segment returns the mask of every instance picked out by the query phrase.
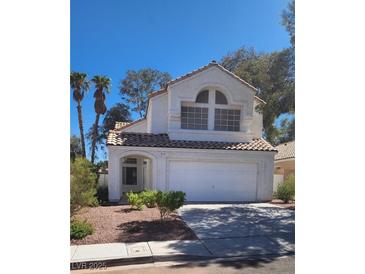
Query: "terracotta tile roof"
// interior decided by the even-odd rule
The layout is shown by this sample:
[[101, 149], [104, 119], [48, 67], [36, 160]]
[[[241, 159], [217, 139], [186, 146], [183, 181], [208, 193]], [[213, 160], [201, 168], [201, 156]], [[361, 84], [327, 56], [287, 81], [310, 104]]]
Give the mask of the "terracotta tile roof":
[[[250, 88], [255, 92], [257, 92], [256, 88], [239, 77], [222, 66], [215, 61], [211, 61], [208, 65], [203, 66], [184, 75], [172, 80], [167, 83], [167, 85], [171, 85], [188, 78], [192, 76], [205, 70], [215, 66], [239, 81]], [[161, 89], [153, 92], [149, 94], [149, 98], [165, 93], [167, 93], [167, 88], [163, 88]], [[254, 96], [257, 100], [264, 104], [266, 104], [266, 102], [260, 98], [256, 96]]]
[[149, 98], [162, 94], [167, 93], [167, 88], [164, 88], [156, 91], [154, 91], [148, 95]]
[[206, 141], [196, 141], [174, 140], [170, 140], [168, 134], [137, 133], [132, 133], [122, 132], [118, 130], [110, 130], [107, 140], [107, 145], [120, 146], [152, 147], [180, 148], [201, 149], [212, 149], [235, 150], [258, 151], [276, 151], [275, 148], [263, 139], [254, 139], [253, 141], [244, 143], [242, 142], [228, 142]]
[[214, 66], [220, 69], [239, 81], [245, 85], [249, 87], [255, 91], [257, 91], [257, 89], [253, 86], [248, 83], [239, 77], [222, 66], [215, 61], [213, 60], [208, 64], [190, 72], [184, 75], [172, 80], [168, 82], [168, 85], [171, 85], [190, 77], [209, 68]]
[[284, 143], [277, 146], [275, 148], [278, 152], [275, 156], [275, 160], [280, 160], [284, 159], [295, 158], [295, 141], [291, 141], [291, 142]]
[[145, 120], [145, 118], [141, 118], [141, 119], [136, 120], [132, 122], [117, 122], [116, 121], [114, 130], [119, 130], [124, 129], [133, 125], [141, 121]]
[[117, 130], [121, 129], [130, 124], [130, 122], [117, 122], [115, 124], [115, 128], [113, 128]]

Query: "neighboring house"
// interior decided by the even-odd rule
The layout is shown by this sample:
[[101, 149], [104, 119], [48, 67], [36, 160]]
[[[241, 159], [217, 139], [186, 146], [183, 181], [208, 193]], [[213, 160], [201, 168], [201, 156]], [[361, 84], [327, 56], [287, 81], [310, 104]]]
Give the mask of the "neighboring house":
[[279, 145], [274, 148], [279, 152], [275, 155], [275, 159], [274, 182], [274, 191], [276, 191], [276, 188], [278, 184], [282, 182], [291, 174], [295, 174], [295, 141], [291, 141]]
[[257, 89], [213, 61], [207, 65], [169, 82], [165, 88], [150, 94], [146, 117], [128, 124], [124, 123], [116, 123], [116, 128], [110, 131], [107, 140], [109, 160], [109, 201], [119, 201], [123, 193], [130, 191], [140, 191], [144, 189], [171, 190], [180, 190], [185, 192], [188, 201], [266, 201], [272, 199], [275, 148], [262, 138], [263, 116], [255, 110], [256, 106], [266, 102], [255, 96]]

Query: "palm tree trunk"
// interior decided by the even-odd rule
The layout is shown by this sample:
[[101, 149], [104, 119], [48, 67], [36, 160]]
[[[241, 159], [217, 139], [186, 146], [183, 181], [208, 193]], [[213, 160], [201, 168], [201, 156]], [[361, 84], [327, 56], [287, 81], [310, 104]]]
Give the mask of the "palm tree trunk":
[[91, 157], [91, 163], [94, 163], [95, 157], [96, 143], [98, 131], [98, 125], [100, 114], [98, 113], [97, 112], [96, 117], [94, 125], [93, 137], [92, 141], [92, 145], [91, 150], [92, 148]]
[[78, 119], [79, 123], [80, 135], [82, 150], [82, 155], [85, 159], [86, 155], [85, 145], [84, 136], [83, 125], [82, 116], [81, 105], [79, 101], [78, 103], [77, 109], [78, 111]]

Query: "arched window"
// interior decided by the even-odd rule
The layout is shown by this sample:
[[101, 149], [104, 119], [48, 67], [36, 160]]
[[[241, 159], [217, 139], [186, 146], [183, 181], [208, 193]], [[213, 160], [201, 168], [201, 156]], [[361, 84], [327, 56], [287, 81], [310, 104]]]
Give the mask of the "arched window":
[[215, 104], [227, 105], [228, 103], [226, 96], [221, 92], [217, 90], [216, 92], [215, 90]]
[[[208, 125], [210, 123], [209, 130], [226, 131], [240, 131], [241, 111], [239, 105], [228, 104], [228, 99], [224, 93], [212, 87], [200, 91], [197, 96], [195, 102], [183, 102], [181, 105], [181, 128], [185, 129], [208, 130]], [[215, 99], [209, 101], [209, 97], [211, 97], [215, 95]]]
[[198, 95], [196, 99], [196, 103], [208, 103], [209, 97], [209, 92], [208, 90], [204, 90], [202, 91], [201, 91]]

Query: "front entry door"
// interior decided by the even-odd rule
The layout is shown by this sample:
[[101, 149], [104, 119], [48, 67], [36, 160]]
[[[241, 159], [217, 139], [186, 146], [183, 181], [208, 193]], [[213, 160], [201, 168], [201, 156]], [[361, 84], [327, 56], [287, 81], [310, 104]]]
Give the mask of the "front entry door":
[[126, 167], [126, 185], [137, 185], [137, 167]]
[[134, 158], [130, 157], [132, 158], [127, 158], [123, 160], [122, 167], [122, 181], [123, 185], [122, 186], [122, 190], [123, 192], [127, 192], [131, 191], [136, 192], [142, 191], [144, 187], [143, 184], [142, 166], [140, 162], [144, 160], [138, 158]]

